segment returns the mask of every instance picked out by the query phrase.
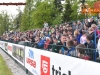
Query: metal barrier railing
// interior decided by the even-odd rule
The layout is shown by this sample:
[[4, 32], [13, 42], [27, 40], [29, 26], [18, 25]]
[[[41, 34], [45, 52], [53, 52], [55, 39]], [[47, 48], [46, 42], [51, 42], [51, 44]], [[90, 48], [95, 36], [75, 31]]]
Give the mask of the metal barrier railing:
[[[98, 56], [99, 58], [99, 51], [97, 49], [85, 48], [80, 48], [85, 50], [85, 52], [81, 52], [84, 54], [82, 55], [89, 56], [90, 59], [88, 60], [95, 61], [96, 63]], [[51, 51], [54, 52], [51, 50], [55, 48], [55, 46], [59, 46], [66, 47], [66, 46], [51, 44], [49, 44], [50, 48], [46, 49], [42, 48], [39, 48], [39, 49]], [[72, 52], [71, 53], [69, 56], [80, 58], [78, 55], [78, 53], [76, 49], [76, 47], [73, 47], [75, 50]], [[32, 44], [34, 43], [22, 41], [23, 42], [19, 44], [22, 45], [31, 47], [34, 47]], [[68, 52], [68, 50], [62, 50], [62, 53], [61, 54], [67, 55], [66, 52]], [[5, 40], [1, 40], [3, 41], [13, 43], [13, 41]], [[18, 44], [20, 43], [16, 43], [14, 44]], [[36, 43], [35, 42], [35, 44], [36, 44]], [[35, 47], [35, 48], [36, 48], [37, 47]], [[72, 47], [71, 46], [71, 48], [72, 48]], [[64, 52], [65, 52], [66, 53], [64, 53]]]

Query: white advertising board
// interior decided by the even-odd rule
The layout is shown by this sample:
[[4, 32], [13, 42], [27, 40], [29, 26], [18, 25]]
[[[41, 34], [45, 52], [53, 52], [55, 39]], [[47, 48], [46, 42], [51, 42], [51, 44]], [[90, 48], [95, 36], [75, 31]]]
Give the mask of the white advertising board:
[[7, 44], [9, 43], [2, 41], [0, 41], [0, 47], [7, 52]]
[[31, 72], [35, 75], [100, 75], [100, 64], [98, 63], [93, 62], [81, 59], [68, 56], [63, 55], [50, 52], [46, 51], [33, 48], [26, 47], [25, 50], [25, 67]]
[[12, 46], [13, 44], [12, 43], [8, 43], [7, 49], [8, 55], [9, 53], [12, 57]]
[[[0, 47], [6, 51], [16, 60], [28, 69], [32, 74], [37, 75], [100, 75], [100, 63], [98, 63], [90, 61], [77, 58], [72, 57], [59, 54], [43, 50], [36, 49], [36, 48], [27, 47], [23, 48], [25, 47], [21, 45], [13, 44], [9, 43], [0, 41]], [[24, 58], [24, 54], [25, 52], [25, 56]], [[11, 47], [12, 45], [12, 49]], [[24, 64], [25, 62], [25, 66]]]
[[2, 41], [0, 41], [0, 46], [3, 50], [5, 47], [4, 42]]
[[97, 49], [99, 53], [99, 58], [100, 56], [100, 39], [98, 40]]
[[38, 55], [37, 51], [38, 53], [37, 49], [29, 47], [25, 47], [25, 66], [29, 71], [35, 75], [39, 75], [40, 69], [40, 52]]
[[16, 60], [21, 64], [24, 66], [24, 58], [25, 60], [24, 56], [25, 58], [24, 53], [24, 46], [15, 44], [12, 44], [12, 57]]

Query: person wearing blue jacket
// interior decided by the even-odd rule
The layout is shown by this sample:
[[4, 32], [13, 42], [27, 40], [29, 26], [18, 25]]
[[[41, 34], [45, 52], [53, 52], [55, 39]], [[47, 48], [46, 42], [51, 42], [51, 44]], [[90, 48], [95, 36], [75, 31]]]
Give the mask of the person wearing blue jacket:
[[67, 41], [66, 45], [68, 49], [66, 53], [66, 55], [70, 56], [77, 57], [77, 53], [74, 46], [74, 42], [72, 40], [68, 40], [70, 41]]
[[82, 35], [82, 33], [77, 30], [74, 31], [74, 36], [76, 40], [77, 38], [78, 43], [80, 43], [80, 39]]
[[39, 49], [43, 49], [44, 47], [45, 40], [43, 40], [38, 37], [35, 38], [35, 43], [34, 47]]

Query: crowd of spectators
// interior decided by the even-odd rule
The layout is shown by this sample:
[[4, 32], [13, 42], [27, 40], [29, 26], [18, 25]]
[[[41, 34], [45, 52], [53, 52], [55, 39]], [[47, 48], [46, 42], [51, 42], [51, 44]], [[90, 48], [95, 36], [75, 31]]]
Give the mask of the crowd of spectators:
[[[43, 50], [51, 51], [57, 53], [63, 54], [66, 55], [80, 58], [88, 60], [93, 60], [94, 56], [94, 50], [96, 49], [94, 41], [95, 36], [94, 35], [95, 33], [94, 32], [96, 29], [96, 35], [100, 36], [100, 29], [99, 24], [100, 26], [100, 21], [98, 18], [98, 22], [94, 22], [96, 21], [92, 19], [94, 18], [89, 18], [91, 19], [85, 19], [84, 22], [79, 21], [79, 20], [70, 24], [71, 23], [66, 23], [58, 25], [55, 25], [55, 27], [49, 26], [46, 22], [43, 28], [42, 29], [38, 28], [40, 29], [31, 30], [24, 32], [14, 31], [16, 32], [10, 32], [0, 37], [1, 40], [6, 40], [7, 42], [7, 40], [14, 43], [18, 44], [22, 44], [22, 42], [28, 42], [32, 45], [30, 46], [36, 48]], [[97, 51], [96, 53], [96, 57], [99, 57], [99, 55]], [[97, 41], [98, 44], [98, 42], [99, 36], [96, 41]]]

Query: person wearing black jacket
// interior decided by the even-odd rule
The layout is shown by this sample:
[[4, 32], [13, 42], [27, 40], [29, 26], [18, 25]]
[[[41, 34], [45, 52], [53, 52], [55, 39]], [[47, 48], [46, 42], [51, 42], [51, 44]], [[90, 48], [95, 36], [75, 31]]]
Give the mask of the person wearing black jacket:
[[52, 48], [53, 50], [52, 51], [56, 53], [64, 54], [64, 51], [68, 50], [66, 46], [66, 35], [64, 34], [62, 34], [60, 38], [60, 42], [59, 42], [55, 45], [51, 46], [54, 48]]
[[90, 28], [92, 24], [96, 24], [97, 26], [97, 24], [91, 17], [90, 19], [89, 26]]
[[91, 37], [92, 36], [88, 35], [86, 37], [87, 44], [86, 42], [85, 45], [87, 49], [86, 50], [86, 54], [90, 56], [90, 60], [93, 60], [94, 58], [94, 54], [95, 46], [93, 41], [91, 41]]

